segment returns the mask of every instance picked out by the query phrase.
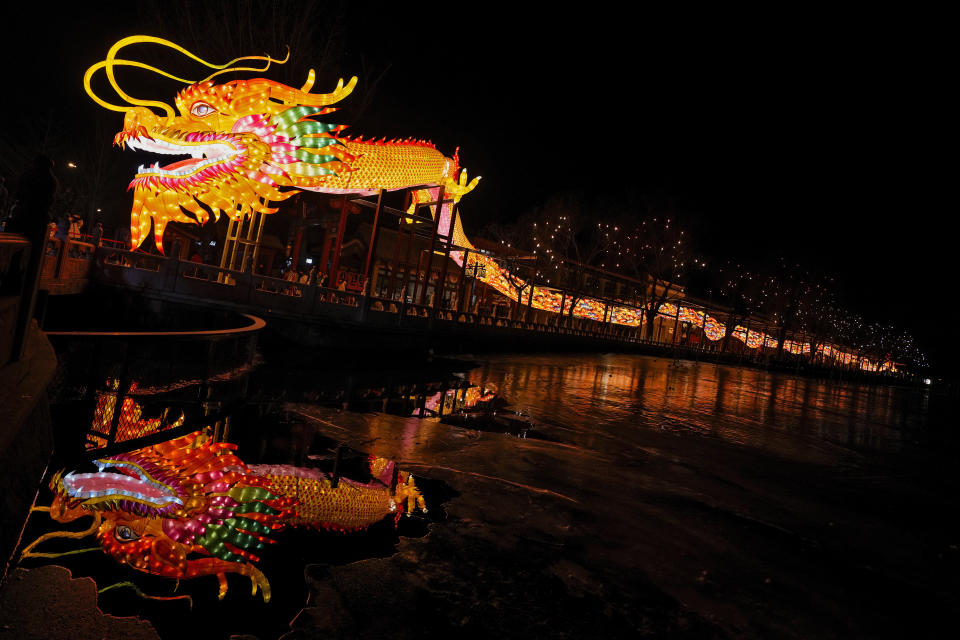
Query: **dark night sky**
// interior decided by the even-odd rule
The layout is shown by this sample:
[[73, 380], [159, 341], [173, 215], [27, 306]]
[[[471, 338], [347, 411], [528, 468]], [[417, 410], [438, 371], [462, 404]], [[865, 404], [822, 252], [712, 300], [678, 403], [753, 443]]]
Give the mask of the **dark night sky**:
[[[731, 257], [765, 261], [782, 255], [837, 275], [849, 302], [871, 318], [891, 320], [913, 330], [934, 360], [960, 355], [953, 344], [938, 349], [929, 342], [939, 329], [918, 314], [936, 303], [932, 298], [953, 292], [956, 195], [947, 189], [950, 151], [956, 148], [954, 100], [948, 99], [955, 72], [948, 66], [946, 17], [933, 15], [802, 13], [645, 15], [598, 4], [596, 15], [548, 10], [536, 15], [517, 15], [514, 5], [467, 4], [458, 12], [448, 4], [417, 12], [354, 3], [331, 12], [342, 15], [341, 73], [347, 76], [391, 64], [354, 133], [430, 138], [447, 155], [460, 145], [462, 164], [484, 181], [462, 204], [468, 231], [492, 221], [509, 221], [556, 192], [573, 189], [602, 193], [615, 200], [631, 192], [656, 196], [684, 216], [698, 246], [716, 263]], [[4, 60], [16, 85], [37, 87], [54, 59], [60, 68], [46, 75], [52, 85], [45, 99], [76, 101], [78, 117], [91, 111], [78, 87], [85, 67], [100, 59], [116, 38], [147, 30], [151, 18], [134, 4], [84, 3], [50, 19], [49, 10], [18, 9], [13, 18], [48, 45], [35, 64], [23, 64], [23, 50], [5, 51]], [[15, 127], [17, 115], [8, 101], [4, 127]]]

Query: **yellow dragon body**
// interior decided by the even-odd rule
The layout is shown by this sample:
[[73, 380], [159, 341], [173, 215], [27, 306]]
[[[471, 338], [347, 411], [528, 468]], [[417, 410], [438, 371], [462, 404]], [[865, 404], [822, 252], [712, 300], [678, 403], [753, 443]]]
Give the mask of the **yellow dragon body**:
[[[337, 110], [332, 106], [351, 93], [357, 82], [356, 76], [327, 94], [310, 93], [316, 76], [312, 69], [300, 90], [263, 78], [215, 84], [210, 78], [192, 83], [140, 62], [116, 58], [118, 52], [131, 44], [150, 43], [170, 47], [209, 67], [219, 69], [209, 78], [225, 72], [252, 69], [210, 64], [168, 40], [146, 36], [132, 36], [115, 43], [104, 60], [88, 68], [83, 82], [91, 97], [105, 108], [125, 112], [123, 129], [114, 137], [114, 143], [135, 150], [186, 158], [164, 165], [141, 166], [130, 185], [134, 197], [131, 218], [131, 248], [140, 247], [152, 229], [157, 247], [163, 251], [163, 236], [167, 223], [205, 224], [211, 215], [217, 220], [222, 212], [236, 221], [256, 213], [267, 214], [277, 212], [273, 205], [301, 191], [363, 195], [424, 185], [414, 196], [416, 202], [426, 202], [442, 185], [446, 197], [456, 202], [475, 187], [479, 179], [469, 182], [457, 159], [444, 157], [431, 143], [420, 140], [367, 141], [342, 135], [345, 126], [315, 120]], [[177, 94], [174, 107], [162, 102], [136, 99], [124, 92], [114, 78], [114, 67], [127, 65], [143, 68], [190, 84]], [[127, 105], [115, 105], [98, 98], [91, 85], [93, 74], [104, 68], [110, 83]], [[448, 226], [452, 208], [447, 206], [442, 209]], [[266, 57], [250, 57], [270, 63], [279, 61]], [[151, 109], [163, 110], [162, 116]]]

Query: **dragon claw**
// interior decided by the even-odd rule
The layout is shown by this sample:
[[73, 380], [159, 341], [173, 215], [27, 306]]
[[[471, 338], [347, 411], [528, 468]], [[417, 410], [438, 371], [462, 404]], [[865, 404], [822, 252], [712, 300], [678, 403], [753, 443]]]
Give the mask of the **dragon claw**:
[[425, 515], [428, 511], [425, 501], [420, 491], [416, 486], [413, 476], [402, 471], [394, 496], [394, 500], [404, 509], [405, 515], [410, 516], [418, 507]]
[[225, 573], [217, 573], [216, 576], [219, 582], [219, 586], [218, 599], [223, 601], [228, 591], [228, 584]]

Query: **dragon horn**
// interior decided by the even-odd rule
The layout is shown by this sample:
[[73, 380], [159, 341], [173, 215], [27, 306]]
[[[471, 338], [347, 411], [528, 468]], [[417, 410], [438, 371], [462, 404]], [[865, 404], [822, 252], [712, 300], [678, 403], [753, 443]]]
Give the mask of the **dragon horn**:
[[311, 68], [309, 70], [307, 79], [305, 83], [301, 88], [300, 91], [307, 93], [311, 90], [314, 84], [316, 76], [315, 70]]
[[[262, 79], [251, 81], [250, 84], [261, 83], [269, 87], [270, 97], [284, 102], [306, 106], [324, 106], [338, 102], [350, 94], [358, 83], [355, 75], [345, 86], [342, 78], [332, 93], [326, 94], [314, 94], [299, 90], [273, 81]], [[309, 82], [303, 86], [309, 86]]]

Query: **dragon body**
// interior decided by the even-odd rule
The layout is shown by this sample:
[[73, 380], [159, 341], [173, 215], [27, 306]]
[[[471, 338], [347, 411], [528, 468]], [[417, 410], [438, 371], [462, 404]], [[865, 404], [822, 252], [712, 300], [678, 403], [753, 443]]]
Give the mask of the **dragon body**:
[[[83, 82], [89, 95], [103, 107], [124, 113], [124, 128], [114, 137], [114, 143], [128, 149], [181, 158], [167, 164], [141, 165], [129, 186], [133, 193], [130, 234], [131, 248], [139, 247], [153, 230], [155, 243], [162, 253], [164, 229], [171, 222], [202, 224], [223, 214], [235, 220], [278, 211], [274, 205], [301, 191], [359, 195], [423, 186], [415, 191], [414, 203], [426, 202], [443, 187], [450, 203], [440, 208], [449, 229], [452, 205], [476, 186], [478, 179], [469, 182], [456, 157], [447, 158], [430, 143], [422, 140], [365, 140], [342, 135], [346, 126], [317, 120], [336, 111], [334, 105], [350, 94], [358, 82], [356, 76], [346, 84], [341, 80], [330, 94], [311, 93], [316, 74], [312, 69], [300, 90], [265, 78], [214, 83], [212, 77], [226, 72], [264, 70], [278, 60], [254, 55], [240, 60], [264, 60], [268, 65], [261, 69], [212, 64], [169, 41], [148, 36], [130, 36], [115, 43], [104, 60], [88, 68]], [[201, 82], [189, 81], [137, 61], [116, 58], [124, 47], [145, 43], [169, 47], [216, 71]], [[158, 101], [137, 99], [124, 92], [115, 79], [115, 67], [135, 65], [188, 84], [174, 98], [174, 106]], [[105, 102], [92, 90], [92, 76], [102, 68], [125, 106]]]
[[[457, 199], [474, 187], [461, 181], [456, 159], [445, 158], [432, 144], [422, 141], [366, 141], [336, 135], [343, 127], [309, 119], [333, 111], [320, 105], [350, 91], [355, 82], [337, 88], [331, 96], [318, 96], [299, 91], [300, 101], [314, 104], [290, 106], [269, 100], [269, 96], [294, 90], [267, 80], [234, 82], [223, 85], [197, 84], [180, 93], [177, 100], [182, 115], [164, 121], [143, 106], [131, 109], [126, 115], [124, 128], [115, 138], [117, 143], [135, 150], [191, 157], [165, 165], [141, 166], [132, 182], [131, 247], [139, 247], [153, 230], [156, 245], [162, 250], [164, 230], [169, 222], [206, 223], [210, 211], [217, 220], [222, 212], [237, 220], [256, 214], [272, 214], [278, 209], [270, 205], [288, 198], [300, 190], [337, 194], [366, 195], [418, 185], [441, 185]], [[436, 190], [422, 189], [414, 197], [424, 203]], [[250, 96], [267, 97], [264, 101], [251, 101]], [[262, 112], [251, 112], [251, 105]]]
[[[221, 599], [227, 592], [226, 574], [233, 573], [250, 577], [254, 595], [259, 588], [265, 601], [270, 599], [270, 582], [256, 566], [260, 553], [278, 530], [297, 525], [346, 532], [365, 529], [387, 517], [426, 508], [410, 474], [395, 469], [395, 463], [377, 457], [370, 460], [371, 481], [363, 483], [344, 478], [335, 484], [330, 476], [318, 470], [281, 465], [246, 465], [233, 453], [236, 445], [210, 442], [203, 434], [197, 432], [174, 440], [95, 461], [98, 470], [91, 473], [58, 473], [50, 483], [55, 495], [48, 512], [55, 521], [68, 522], [90, 515], [95, 519], [87, 534], [95, 534], [102, 550], [117, 561], [143, 572], [179, 580], [214, 574], [218, 579]], [[23, 557], [39, 555], [31, 550], [44, 539], [77, 536], [55, 532], [40, 537], [25, 549]]]

